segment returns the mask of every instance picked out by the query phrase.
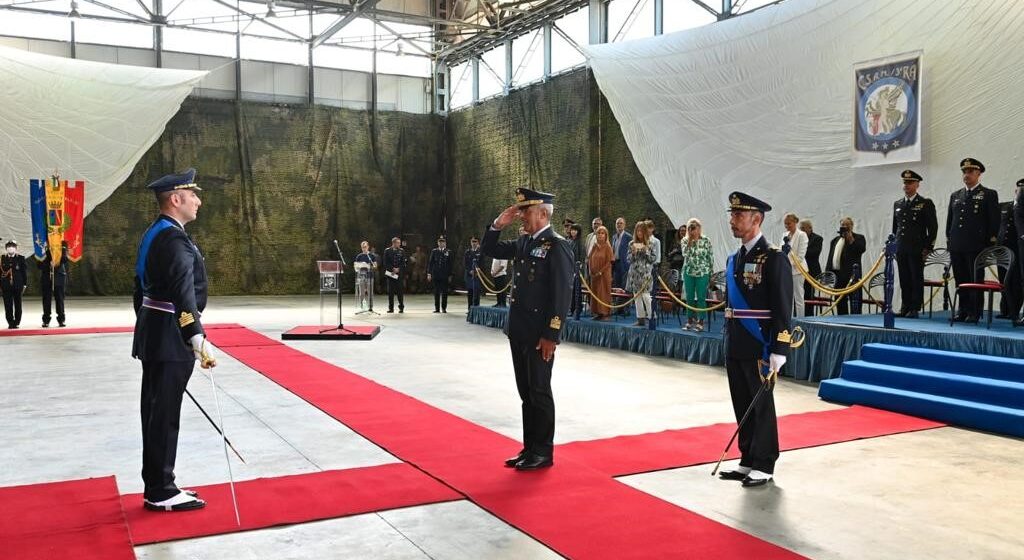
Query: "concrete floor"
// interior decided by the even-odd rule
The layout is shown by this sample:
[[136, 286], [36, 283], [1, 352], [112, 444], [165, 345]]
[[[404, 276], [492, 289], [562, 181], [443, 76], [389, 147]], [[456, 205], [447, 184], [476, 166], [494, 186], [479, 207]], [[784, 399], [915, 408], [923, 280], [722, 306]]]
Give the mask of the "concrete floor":
[[[711, 478], [708, 465], [623, 478], [623, 482], [713, 519], [813, 558], [1024, 558], [1024, 535], [1017, 529], [1024, 514], [1024, 479], [1015, 472], [1024, 461], [1024, 442], [954, 427], [783, 453], [774, 487], [753, 491]], [[131, 334], [0, 338], [4, 359], [1, 375], [8, 388], [0, 397], [0, 486], [115, 474], [122, 492], [141, 491], [138, 410], [140, 367], [130, 356]], [[368, 317], [346, 314], [346, 323], [383, 325], [383, 332], [371, 342], [290, 341], [294, 347], [508, 436], [521, 436], [519, 409], [506, 342], [500, 331], [466, 323], [462, 298], [450, 301], [450, 314], [436, 316], [427, 297], [415, 296], [407, 299], [406, 313]], [[139, 558], [323, 558], [546, 559], [559, 555], [467, 501], [401, 509], [272, 529], [137, 547]], [[558, 411], [557, 443], [709, 424], [733, 420], [723, 369], [570, 344], [558, 348], [553, 382]], [[227, 432], [249, 462], [234, 469], [236, 480], [391, 463], [397, 459], [263, 377], [221, 353], [217, 376]], [[203, 321], [241, 323], [277, 339], [283, 329], [319, 321], [316, 297], [227, 297], [212, 299]], [[199, 412], [186, 398], [176, 474], [183, 485], [202, 485], [226, 480], [221, 444]], [[68, 326], [131, 325], [134, 318], [128, 298], [72, 299], [68, 303]], [[816, 398], [816, 387], [784, 380], [775, 391], [781, 414], [837, 408]], [[213, 407], [208, 377], [196, 373], [189, 389], [208, 411]], [[29, 301], [23, 327], [34, 327], [39, 304]]]

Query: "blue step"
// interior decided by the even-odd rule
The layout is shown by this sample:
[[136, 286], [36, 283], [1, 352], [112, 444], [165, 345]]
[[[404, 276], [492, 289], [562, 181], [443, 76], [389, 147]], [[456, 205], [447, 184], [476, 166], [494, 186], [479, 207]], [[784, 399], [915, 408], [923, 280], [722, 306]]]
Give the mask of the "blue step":
[[915, 368], [873, 363], [861, 360], [856, 360], [843, 363], [841, 378], [847, 381], [936, 395], [1014, 408], [1024, 409], [1024, 383]]
[[864, 345], [861, 352], [861, 360], [865, 361], [905, 367], [1019, 382], [1024, 382], [1024, 360], [985, 355], [935, 350], [924, 348], [873, 343]]
[[917, 392], [850, 381], [842, 378], [823, 381], [820, 385], [819, 394], [822, 399], [845, 404], [860, 404], [963, 426], [1024, 438], [1024, 410]]

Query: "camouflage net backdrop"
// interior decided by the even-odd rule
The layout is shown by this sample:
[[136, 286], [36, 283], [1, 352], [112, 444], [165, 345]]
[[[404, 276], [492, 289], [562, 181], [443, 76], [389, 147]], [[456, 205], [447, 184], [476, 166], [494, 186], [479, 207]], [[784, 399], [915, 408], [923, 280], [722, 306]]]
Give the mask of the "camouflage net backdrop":
[[[123, 295], [132, 293], [135, 253], [140, 237], [157, 212], [154, 197], [144, 186], [164, 174], [195, 166], [203, 203], [198, 220], [187, 228], [205, 255], [213, 294], [316, 294], [318, 280], [314, 261], [337, 259], [331, 241], [336, 238], [349, 261], [359, 250], [359, 241], [367, 239], [381, 255], [393, 235], [403, 235], [410, 255], [419, 244], [429, 252], [438, 234], [446, 233], [457, 256], [454, 284], [462, 288], [462, 254], [472, 235], [481, 235], [487, 223], [511, 201], [514, 187], [529, 184], [557, 194], [555, 222], [571, 216], [589, 232], [589, 219], [600, 214], [610, 227], [616, 215], [626, 216], [630, 229], [638, 218], [653, 217], [661, 231], [672, 226], [651, 196], [630, 155], [616, 121], [588, 70], [579, 70], [448, 116], [363, 111], [320, 106], [290, 106], [189, 98], [127, 181], [86, 218], [86, 245], [82, 261], [71, 266], [70, 295]], [[342, 280], [345, 293], [353, 293], [351, 272]]]

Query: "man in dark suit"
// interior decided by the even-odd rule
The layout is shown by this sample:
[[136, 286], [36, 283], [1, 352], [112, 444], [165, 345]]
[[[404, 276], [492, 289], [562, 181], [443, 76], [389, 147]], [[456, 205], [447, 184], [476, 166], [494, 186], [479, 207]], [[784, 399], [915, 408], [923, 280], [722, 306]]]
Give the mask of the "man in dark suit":
[[[727, 350], [726, 367], [731, 397], [736, 420], [740, 422], [764, 383], [774, 383], [774, 377], [786, 362], [790, 343], [793, 306], [793, 280], [790, 261], [778, 248], [770, 245], [759, 230], [766, 212], [772, 209], [768, 204], [747, 194], [735, 192], [730, 195], [730, 225], [733, 235], [743, 243], [737, 253], [729, 257], [726, 274], [727, 298], [725, 341]], [[741, 427], [738, 439], [741, 456], [739, 466], [734, 470], [720, 472], [720, 479], [741, 481], [744, 487], [756, 487], [766, 485], [773, 477], [775, 463], [779, 455], [777, 420], [772, 391], [766, 389]]]
[[[807, 262], [807, 269], [810, 275], [816, 278], [822, 273], [820, 258], [823, 247], [823, 237], [813, 232], [813, 223], [809, 220], [801, 220], [799, 227], [808, 237], [808, 246], [805, 258]], [[810, 282], [804, 281], [804, 293], [805, 301], [815, 297], [815, 291]], [[812, 305], [805, 305], [805, 316], [811, 316], [815, 313]]]
[[9, 330], [19, 328], [22, 316], [22, 296], [28, 283], [27, 266], [25, 257], [17, 253], [17, 243], [10, 239], [5, 246], [5, 254], [0, 257], [0, 291], [4, 300], [5, 315]]
[[463, 260], [464, 272], [464, 279], [467, 292], [467, 314], [472, 306], [479, 306], [482, 289], [482, 287], [477, 270], [480, 266], [481, 256], [479, 239], [473, 235], [470, 241], [470, 247], [465, 251]]
[[[504, 210], [487, 229], [483, 237], [482, 252], [494, 258], [511, 260], [513, 267], [513, 285], [509, 300], [509, 309], [505, 332], [509, 339], [518, 390], [522, 405], [523, 429], [523, 447], [517, 455], [506, 460], [504, 466], [523, 471], [550, 467], [553, 463], [553, 440], [555, 425], [555, 409], [551, 386], [551, 375], [555, 351], [569, 307], [574, 269], [572, 249], [568, 241], [554, 232], [550, 225], [554, 195], [519, 187], [516, 191], [516, 203]], [[517, 219], [521, 220], [525, 234], [514, 241], [499, 241], [500, 231]]]
[[217, 365], [199, 318], [207, 303], [207, 278], [202, 254], [183, 228], [196, 219], [201, 202], [196, 192], [200, 190], [195, 181], [196, 170], [189, 169], [182, 173], [165, 176], [147, 186], [156, 194], [161, 214], [145, 233], [139, 246], [135, 270], [134, 306], [137, 317], [131, 354], [142, 361], [141, 415], [143, 438], [143, 455], [144, 507], [156, 511], [181, 511], [201, 508], [206, 505], [195, 492], [179, 489], [175, 483], [174, 470], [182, 399], [197, 358], [204, 369]]
[[400, 238], [396, 236], [391, 239], [391, 246], [385, 249], [383, 256], [383, 268], [385, 272], [389, 305], [387, 313], [394, 313], [394, 302], [396, 294], [398, 299], [399, 313], [404, 313], [404, 300], [403, 277], [406, 272], [406, 263], [407, 261], [402, 248]]
[[910, 318], [918, 318], [920, 309], [923, 305], [924, 281], [924, 259], [934, 248], [934, 244], [937, 234], [937, 218], [934, 203], [929, 199], [920, 196], [917, 191], [923, 178], [917, 173], [910, 169], [902, 171], [904, 197], [894, 202], [893, 218], [891, 231], [895, 236], [897, 243], [896, 261], [898, 265], [902, 304], [898, 316]]
[[427, 267], [427, 279], [433, 286], [435, 308], [434, 313], [446, 313], [449, 284], [451, 278], [453, 265], [451, 252], [446, 245], [446, 238], [442, 234], [437, 241], [437, 247], [431, 250]]
[[62, 243], [60, 260], [58, 265], [54, 266], [52, 253], [48, 247], [45, 251], [45, 258], [36, 264], [41, 272], [40, 282], [41, 288], [43, 312], [42, 317], [42, 327], [49, 327], [53, 306], [56, 306], [56, 317], [59, 327], [65, 327], [65, 291], [68, 273], [68, 249], [66, 243]]
[[615, 222], [615, 233], [613, 234], [610, 242], [613, 249], [613, 287], [620, 288], [624, 288], [626, 275], [629, 267], [628, 259], [629, 247], [632, 240], [632, 235], [626, 229], [626, 220], [622, 217], [618, 217]]
[[[831, 240], [829, 253], [826, 263], [826, 271], [833, 271], [836, 275], [836, 289], [845, 288], [850, 282], [852, 278], [854, 265], [861, 266], [861, 257], [866, 249], [866, 241], [864, 236], [853, 231], [854, 225], [853, 218], [846, 217], [841, 220], [837, 236]], [[849, 314], [849, 295], [843, 297], [836, 306], [836, 312], [840, 315]], [[864, 274], [863, 267], [859, 273]]]
[[1011, 250], [1013, 257], [1013, 262], [1007, 270], [1000, 268], [998, 272], [1000, 281], [1003, 285], [1001, 296], [999, 318], [1009, 319], [1018, 322], [1022, 299], [1022, 290], [1019, 260], [1019, 231], [1016, 226], [1014, 208], [1018, 193], [1015, 192], [1014, 200], [1000, 203], [1000, 222], [997, 237], [997, 243]]
[[[1017, 181], [1013, 205], [1013, 217], [1016, 230], [1018, 235], [1017, 240], [1018, 251], [1017, 255], [1024, 255], [1024, 178]], [[1019, 260], [1016, 262], [1018, 277], [1020, 281], [1024, 281], [1024, 263]], [[1024, 316], [1015, 322], [1015, 326], [1024, 326]]]
[[[947, 243], [956, 284], [970, 283], [981, 279], [983, 272], [975, 270], [975, 261], [980, 251], [997, 243], [999, 219], [998, 193], [980, 184], [980, 176], [986, 169], [981, 162], [973, 158], [965, 158], [960, 163], [965, 188], [955, 191], [950, 198], [946, 226]], [[979, 292], [973, 290], [960, 294], [960, 305], [954, 317], [955, 321], [976, 323], [982, 312], [982, 298]]]

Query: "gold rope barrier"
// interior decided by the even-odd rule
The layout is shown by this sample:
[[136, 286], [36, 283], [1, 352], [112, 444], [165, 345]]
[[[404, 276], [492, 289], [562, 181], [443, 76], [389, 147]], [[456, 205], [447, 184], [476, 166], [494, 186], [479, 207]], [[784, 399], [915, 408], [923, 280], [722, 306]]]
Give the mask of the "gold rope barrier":
[[497, 294], [503, 293], [509, 290], [512, 286], [512, 282], [509, 282], [502, 290], [497, 290], [495, 286], [488, 281], [487, 277], [482, 270], [477, 267], [474, 269], [477, 273], [477, 277], [488, 291]]
[[719, 309], [727, 305], [724, 301], [711, 307], [703, 308], [699, 308], [689, 305], [685, 301], [678, 298], [670, 287], [666, 285], [663, 279], [659, 275], [658, 279], [661, 285], [673, 301], [688, 310], [699, 313], [705, 313]]
[[883, 251], [878, 258], [871, 269], [855, 284], [850, 284], [846, 288], [839, 290], [829, 288], [821, 284], [807, 272], [807, 271], [791, 253], [790, 258], [791, 262], [804, 278], [809, 283], [818, 291], [831, 296], [837, 296], [846, 295], [860, 289], [876, 272], [883, 261], [885, 255]]
[[590, 296], [594, 300], [603, 305], [612, 309], [620, 309], [632, 304], [636, 299], [646, 292], [650, 286], [650, 282], [646, 283], [641, 290], [638, 290], [631, 298], [620, 304], [607, 303], [603, 301], [592, 291], [583, 274], [580, 274], [579, 278], [584, 289]]

